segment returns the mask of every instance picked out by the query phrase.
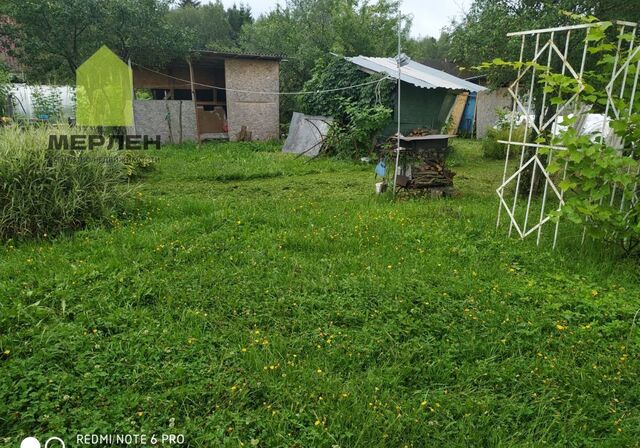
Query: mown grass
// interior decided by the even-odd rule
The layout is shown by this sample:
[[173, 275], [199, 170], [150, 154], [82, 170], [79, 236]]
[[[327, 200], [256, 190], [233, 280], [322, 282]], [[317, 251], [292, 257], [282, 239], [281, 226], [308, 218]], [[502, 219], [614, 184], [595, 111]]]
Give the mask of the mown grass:
[[8, 244], [0, 249], [0, 351], [7, 351], [0, 363], [0, 442], [15, 447], [25, 435], [57, 435], [74, 442], [77, 433], [184, 433], [187, 446], [341, 447], [466, 446], [637, 446], [640, 435], [639, 335], [632, 319], [640, 305], [637, 263], [619, 258], [611, 247], [579, 246], [573, 238], [564, 238], [558, 251], [511, 239], [494, 230], [497, 202], [494, 191], [502, 172], [502, 163], [484, 161], [477, 143], [459, 141], [452, 162], [462, 197], [444, 200], [396, 200], [373, 196], [373, 167], [329, 160], [309, 161], [274, 152], [275, 145], [233, 144], [161, 150], [158, 170], [140, 186], [143, 205], [132, 218], [116, 222], [112, 228], [87, 230], [50, 241]]

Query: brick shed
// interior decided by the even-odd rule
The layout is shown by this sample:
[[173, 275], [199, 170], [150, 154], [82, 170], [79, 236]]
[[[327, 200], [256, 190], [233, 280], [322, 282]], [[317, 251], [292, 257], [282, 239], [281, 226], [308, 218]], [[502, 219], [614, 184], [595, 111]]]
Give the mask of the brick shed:
[[282, 56], [206, 51], [198, 51], [183, 60], [174, 61], [161, 69], [133, 66], [133, 84], [137, 98], [134, 102], [134, 124], [132, 132], [141, 135], [160, 135], [164, 143], [216, 139], [227, 139], [232, 141], [249, 137], [241, 134], [242, 127], [246, 128], [252, 140], [266, 140], [279, 138], [279, 98], [277, 94], [259, 93], [253, 92], [279, 92], [279, 69]]

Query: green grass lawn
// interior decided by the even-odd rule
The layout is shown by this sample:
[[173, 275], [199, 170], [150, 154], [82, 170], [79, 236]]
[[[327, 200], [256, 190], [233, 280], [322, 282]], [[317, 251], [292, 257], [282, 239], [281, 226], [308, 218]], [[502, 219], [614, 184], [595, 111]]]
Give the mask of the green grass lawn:
[[394, 202], [374, 195], [373, 167], [334, 160], [304, 160], [281, 154], [274, 145], [229, 144], [159, 151], [160, 168], [141, 183], [135, 216], [114, 219], [112, 228], [87, 230], [48, 241], [9, 243], [0, 248], [0, 373], [0, 446], [16, 447], [26, 435], [61, 437], [74, 447], [77, 433], [184, 434], [186, 447], [332, 447], [517, 446], [640, 446], [640, 335], [632, 320], [640, 305], [639, 267], [635, 261], [620, 259], [613, 249], [583, 245], [565, 235], [557, 251], [551, 251], [547, 234], [542, 248], [495, 231], [496, 187], [502, 174], [502, 163], [482, 160], [477, 143], [458, 141], [452, 163], [463, 196], [446, 200], [405, 199]]

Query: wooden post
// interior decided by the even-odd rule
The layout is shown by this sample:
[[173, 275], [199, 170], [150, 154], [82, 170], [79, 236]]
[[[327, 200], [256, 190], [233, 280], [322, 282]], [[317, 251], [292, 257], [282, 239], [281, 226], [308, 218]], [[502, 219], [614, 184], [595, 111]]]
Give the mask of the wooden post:
[[132, 130], [134, 135], [136, 135], [137, 131], [136, 130], [135, 117], [135, 113], [134, 106], [136, 98], [135, 93], [135, 88], [133, 84], [133, 75], [131, 59], [129, 57], [128, 62], [129, 74], [131, 77], [131, 83], [132, 91], [131, 89], [132, 99], [131, 105], [132, 111]]
[[168, 128], [169, 136], [169, 140], [171, 144], [175, 143], [173, 135], [172, 126], [172, 119], [170, 109], [168, 103], [168, 99], [169, 93], [165, 90], [164, 102], [167, 114], [166, 115], [166, 120]]
[[196, 125], [197, 141], [199, 145], [201, 141], [200, 138], [200, 134], [198, 118], [198, 112], [196, 98], [196, 91], [194, 81], [194, 73], [193, 68], [190, 57], [187, 57], [187, 61], [189, 68], [190, 76], [190, 80], [192, 99], [194, 107]]
[[183, 141], [183, 132], [182, 113], [182, 109], [183, 109], [182, 105], [182, 101], [178, 101], [179, 111], [179, 118], [178, 116], [179, 122], [179, 145], [182, 145]]

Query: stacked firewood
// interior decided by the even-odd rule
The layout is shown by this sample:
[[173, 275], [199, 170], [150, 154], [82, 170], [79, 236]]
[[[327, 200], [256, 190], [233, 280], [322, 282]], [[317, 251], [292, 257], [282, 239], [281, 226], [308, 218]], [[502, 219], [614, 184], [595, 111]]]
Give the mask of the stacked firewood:
[[415, 129], [414, 129], [410, 132], [409, 137], [416, 137], [434, 135], [435, 131], [429, 129], [421, 128], [417, 128]]
[[427, 160], [413, 166], [411, 187], [420, 189], [425, 188], [448, 187], [452, 187], [455, 173], [446, 169], [443, 163], [435, 160]]

